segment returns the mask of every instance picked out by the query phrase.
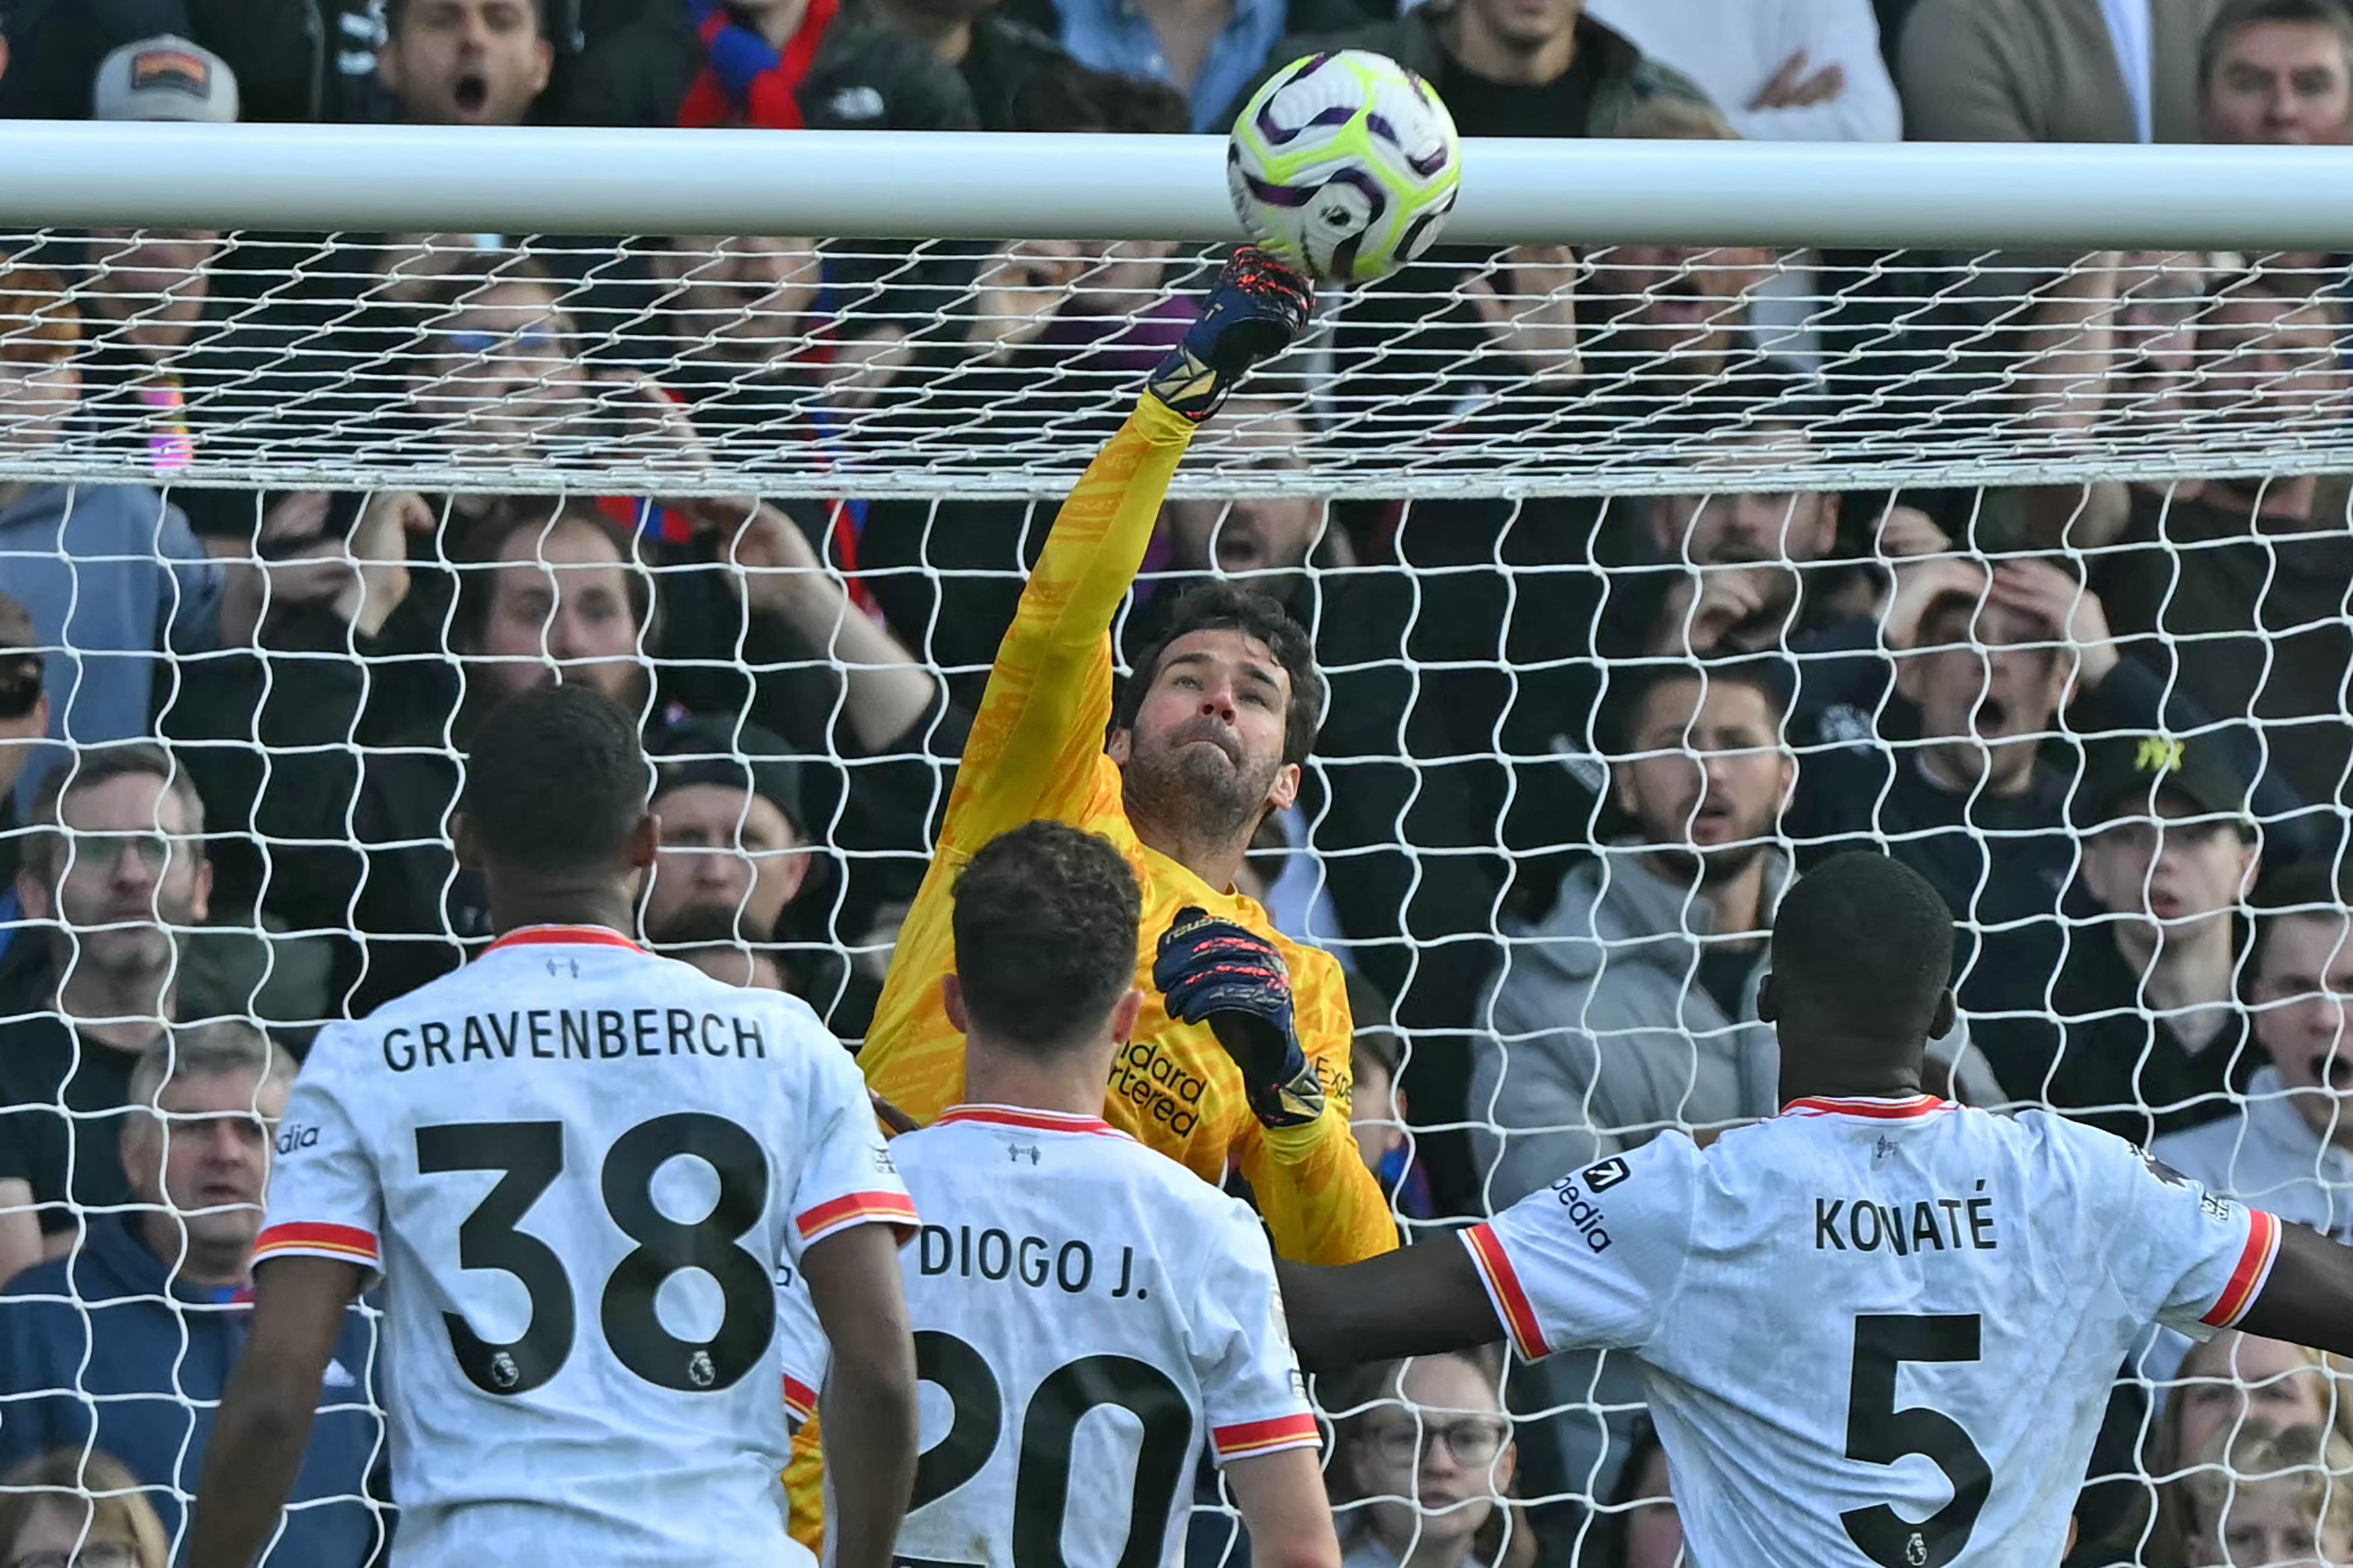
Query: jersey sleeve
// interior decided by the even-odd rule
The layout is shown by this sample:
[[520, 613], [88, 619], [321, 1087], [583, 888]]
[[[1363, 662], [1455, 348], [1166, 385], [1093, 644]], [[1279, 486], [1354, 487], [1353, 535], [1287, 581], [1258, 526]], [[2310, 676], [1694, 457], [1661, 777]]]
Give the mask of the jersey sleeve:
[[792, 1425], [797, 1428], [809, 1421], [816, 1413], [818, 1392], [822, 1389], [830, 1363], [830, 1347], [818, 1318], [806, 1280], [797, 1269], [784, 1270], [776, 1289], [777, 1338], [782, 1360], [783, 1399]]
[[996, 659], [958, 770], [941, 834], [941, 847], [972, 854], [1000, 833], [1039, 818], [1063, 819], [1091, 789], [1095, 760], [1101, 756], [1113, 699], [1112, 621], [1143, 562], [1171, 478], [1192, 436], [1191, 424], [1147, 395], [1085, 472], [1059, 511]]
[[899, 1175], [871, 1105], [862, 1077], [849, 1055], [810, 1021], [806, 1027], [818, 1036], [809, 1046], [815, 1064], [808, 1079], [807, 1125], [811, 1130], [791, 1200], [792, 1229], [789, 1258], [797, 1265], [806, 1247], [854, 1225], [891, 1223], [903, 1242], [918, 1224], [912, 1199]]
[[297, 1256], [327, 1258], [360, 1264], [373, 1276], [382, 1273], [383, 1199], [379, 1166], [351, 1109], [355, 1096], [347, 1066], [359, 1047], [353, 1036], [332, 1026], [318, 1037], [289, 1095], [286, 1110], [276, 1132], [264, 1226], [257, 1240], [253, 1258], [256, 1267], [272, 1258]]
[[1237, 1202], [1219, 1214], [1195, 1299], [1193, 1350], [1213, 1447], [1220, 1464], [1293, 1447], [1317, 1446], [1321, 1435], [1299, 1372], [1274, 1273], [1273, 1256], [1255, 1217]]
[[2269, 1213], [2221, 1197], [2155, 1157], [2116, 1138], [2084, 1129], [2083, 1133], [2101, 1139], [2094, 1167], [2105, 1190], [2109, 1271], [2121, 1294], [2138, 1314], [2201, 1341], [2236, 1323], [2260, 1292], [2279, 1250], [2281, 1220]]
[[1280, 1257], [1319, 1266], [1342, 1266], [1393, 1250], [1398, 1244], [1398, 1225], [1381, 1184], [1366, 1166], [1351, 1124], [1353, 1026], [1342, 971], [1327, 952], [1293, 949], [1289, 956], [1298, 976], [1294, 988], [1296, 1030], [1327, 1091], [1324, 1113], [1304, 1128], [1278, 1130], [1261, 1128], [1248, 1114], [1241, 1164]]
[[1521, 1356], [1534, 1361], [1570, 1348], [1641, 1349], [1655, 1335], [1689, 1258], [1704, 1159], [1689, 1139], [1668, 1133], [1626, 1153], [1613, 1155], [1536, 1191], [1489, 1221], [1461, 1233], [1498, 1316]]

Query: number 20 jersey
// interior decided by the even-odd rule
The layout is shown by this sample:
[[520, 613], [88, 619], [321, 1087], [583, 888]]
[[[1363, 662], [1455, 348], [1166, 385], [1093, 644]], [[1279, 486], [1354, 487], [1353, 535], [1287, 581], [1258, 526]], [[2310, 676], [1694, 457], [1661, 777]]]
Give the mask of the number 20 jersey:
[[810, 1561], [787, 1536], [779, 1472], [788, 1453], [786, 1353], [777, 1332], [778, 1289], [810, 1244], [863, 1222], [912, 1228], [914, 1211], [884, 1147], [855, 1063], [797, 998], [727, 986], [597, 928], [533, 928], [504, 937], [468, 967], [320, 1037], [289, 1098], [257, 1261], [298, 1255], [345, 1258], [382, 1274], [388, 1324], [387, 1394], [394, 1491], [403, 1509], [394, 1563], [670, 1568], [687, 1563]]
[[1222, 1462], [1317, 1444], [1319, 1432], [1295, 1367], [1267, 1238], [1248, 1206], [1096, 1118], [991, 1106], [962, 1106], [891, 1146], [925, 1223], [902, 1257], [923, 1382], [922, 1459], [897, 1554], [903, 1564], [1099, 1564], [1178, 1562], [1197, 1458], [1206, 1435]]
[[1947, 1563], [2040, 1568], [2057, 1562], [2109, 1389], [2132, 1343], [2153, 1320], [2201, 1337], [2234, 1322], [2260, 1290], [2280, 1240], [2276, 1218], [2214, 1197], [2117, 1138], [2039, 1111], [2006, 1118], [1923, 1097], [1907, 1100], [1799, 1100], [1772, 1120], [1730, 1131], [1704, 1151], [1674, 1132], [1567, 1177], [1462, 1236], [1517, 1350], [1531, 1360], [1575, 1346], [1626, 1349], [1640, 1358], [1694, 1568], [1941, 1568]]

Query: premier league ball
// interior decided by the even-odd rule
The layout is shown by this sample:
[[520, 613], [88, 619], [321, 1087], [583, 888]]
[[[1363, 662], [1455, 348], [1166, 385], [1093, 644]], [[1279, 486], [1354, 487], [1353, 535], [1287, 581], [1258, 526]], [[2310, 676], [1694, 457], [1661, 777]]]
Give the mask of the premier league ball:
[[1432, 244], [1459, 192], [1460, 148], [1451, 115], [1423, 79], [1383, 55], [1360, 49], [1308, 56], [1281, 69], [1250, 99], [1231, 130], [1227, 162], [1229, 190], [1237, 213], [1257, 244], [1324, 280], [1340, 282], [1377, 279], [1412, 261]]

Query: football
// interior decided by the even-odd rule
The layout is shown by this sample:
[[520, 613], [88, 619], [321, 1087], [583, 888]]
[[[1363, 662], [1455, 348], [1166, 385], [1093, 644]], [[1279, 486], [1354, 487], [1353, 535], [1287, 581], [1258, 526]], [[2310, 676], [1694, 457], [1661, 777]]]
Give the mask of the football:
[[1244, 226], [1260, 246], [1326, 282], [1366, 281], [1387, 276], [1419, 257], [1433, 243], [1459, 193], [1459, 142], [1451, 116], [1435, 92], [1420, 78], [1383, 55], [1357, 49], [1304, 57], [1282, 68], [1250, 99], [1230, 131], [1227, 162], [1229, 194]]

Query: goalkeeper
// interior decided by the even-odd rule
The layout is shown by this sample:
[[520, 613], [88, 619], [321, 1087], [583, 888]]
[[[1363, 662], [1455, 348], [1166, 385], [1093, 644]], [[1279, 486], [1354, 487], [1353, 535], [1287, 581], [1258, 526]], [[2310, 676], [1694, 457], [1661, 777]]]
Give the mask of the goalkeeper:
[[1247, 847], [1263, 816], [1294, 800], [1325, 691], [1306, 636], [1273, 600], [1222, 584], [1188, 594], [1114, 704], [1111, 624], [1145, 553], [1168, 482], [1194, 432], [1253, 364], [1282, 351], [1307, 322], [1312, 286], [1262, 253], [1245, 248], [1224, 269], [1201, 316], [1062, 506], [993, 666], [929, 871], [903, 926], [861, 1059], [871, 1087], [924, 1124], [962, 1098], [965, 1045], [943, 1010], [940, 982], [952, 967], [951, 887], [966, 861], [1000, 832], [1049, 818], [1107, 837], [1125, 852], [1144, 889], [1143, 1012], [1106, 1088], [1104, 1119], [1215, 1184], [1238, 1162], [1283, 1258], [1328, 1266], [1367, 1258], [1396, 1246], [1396, 1226], [1350, 1132], [1350, 1018], [1341, 971], [1330, 955], [1288, 942], [1255, 901], [1231, 890]]

